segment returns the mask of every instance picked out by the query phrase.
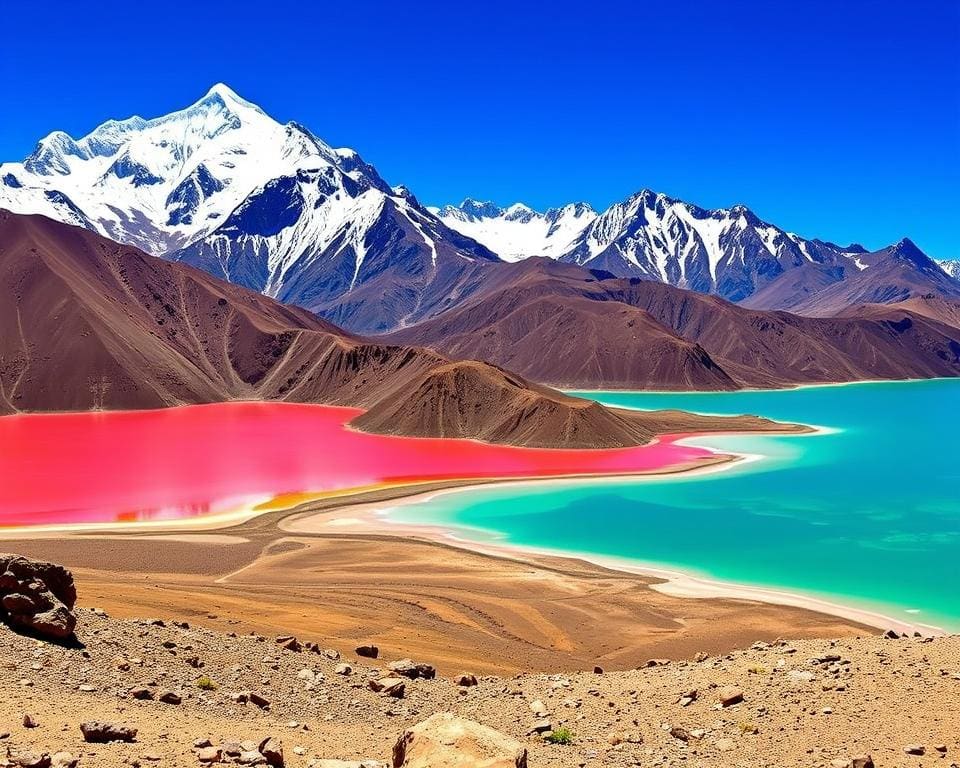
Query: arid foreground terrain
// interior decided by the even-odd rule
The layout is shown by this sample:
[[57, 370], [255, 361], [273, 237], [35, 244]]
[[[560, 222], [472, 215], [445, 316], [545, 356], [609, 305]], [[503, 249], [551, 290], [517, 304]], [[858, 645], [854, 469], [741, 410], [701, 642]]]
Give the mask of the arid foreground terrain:
[[[650, 589], [655, 580], [564, 558], [533, 556], [523, 560], [471, 552], [429, 541], [368, 534], [288, 534], [279, 527], [288, 514], [277, 511], [218, 532], [24, 536], [4, 542], [3, 549], [68, 564], [77, 576], [76, 641], [60, 645], [0, 628], [0, 728], [9, 766], [198, 766], [212, 762], [343, 768], [389, 765], [422, 768], [441, 766], [796, 766], [956, 766], [960, 752], [960, 637], [885, 637], [853, 622], [804, 610], [743, 600], [678, 598]], [[11, 594], [39, 589], [29, 574], [18, 581], [0, 573], [0, 590], [8, 613], [23, 607]], [[115, 729], [92, 738], [133, 737], [133, 741], [90, 742], [80, 730], [92, 720]], [[459, 719], [446, 727], [469, 729], [457, 739], [438, 731], [443, 712]]]
[[[54, 645], [5, 631], [0, 634], [3, 742], [10, 757], [2, 765], [44, 765], [42, 754], [70, 753], [53, 764], [91, 766], [153, 765], [191, 766], [213, 761], [300, 766], [338, 766], [323, 760], [367, 761], [363, 765], [391, 765], [393, 746], [403, 732], [435, 714], [448, 712], [494, 728], [503, 735], [501, 762], [451, 762], [435, 744], [433, 761], [402, 760], [393, 765], [515, 765], [524, 748], [530, 766], [865, 766], [955, 765], [960, 748], [960, 638], [811, 640], [763, 643], [727, 654], [672, 662], [651, 660], [646, 668], [631, 671], [526, 674], [510, 677], [464, 677], [408, 678], [388, 669], [394, 658], [359, 658], [352, 649], [312, 649], [289, 640], [259, 635], [228, 636], [184, 623], [115, 619], [96, 609], [79, 609], [78, 648]], [[134, 742], [86, 743], [79, 725], [94, 720], [137, 729]], [[554, 744], [543, 738], [570, 733], [571, 744]], [[407, 675], [432, 671], [407, 664]], [[873, 763], [852, 760], [868, 754]]]

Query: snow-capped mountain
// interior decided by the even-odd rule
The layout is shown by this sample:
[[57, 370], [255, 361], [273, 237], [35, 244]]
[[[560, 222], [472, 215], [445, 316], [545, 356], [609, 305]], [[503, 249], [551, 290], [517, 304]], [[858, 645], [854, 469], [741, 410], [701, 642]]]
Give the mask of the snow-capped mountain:
[[405, 186], [390, 187], [354, 150], [332, 148], [297, 122], [282, 124], [220, 83], [191, 106], [162, 117], [110, 120], [79, 140], [57, 131], [44, 138], [23, 162], [0, 164], [0, 207], [19, 213], [40, 213], [173, 260], [183, 261], [286, 302], [301, 305], [354, 331], [369, 333], [403, 328], [460, 303], [477, 291], [495, 263], [544, 256], [621, 276], [663, 282], [756, 307], [820, 312], [819, 296], [833, 312], [845, 301], [899, 300], [928, 293], [960, 297], [956, 262], [935, 263], [909, 243], [870, 253], [856, 244], [846, 247], [805, 239], [765, 222], [743, 206], [710, 211], [645, 189], [599, 214], [585, 203], [575, 203], [541, 213], [519, 203], [506, 208], [469, 199], [458, 205], [427, 210]]
[[[43, 139], [25, 162], [0, 164], [0, 207], [20, 213], [36, 213], [81, 226], [153, 254], [197, 265], [212, 273], [284, 301], [300, 304], [360, 330], [369, 331], [410, 323], [429, 307], [434, 282], [438, 291], [453, 291], [459, 278], [475, 271], [475, 263], [498, 260], [489, 250], [449, 229], [404, 188], [393, 189], [352, 149], [333, 149], [298, 123], [282, 124], [220, 83], [192, 106], [159, 118], [108, 121], [78, 141], [59, 131]], [[378, 283], [374, 291], [364, 291], [365, 300], [382, 306], [368, 308], [365, 319], [349, 308], [359, 303], [351, 297], [370, 281]]]
[[960, 259], [937, 259], [936, 262], [941, 268], [945, 272], [954, 279], [960, 281]]
[[517, 261], [530, 256], [548, 256], [556, 258], [565, 252], [576, 238], [598, 215], [588, 203], [574, 203], [540, 213], [521, 203], [501, 208], [490, 202], [481, 202], [468, 198], [458, 206], [447, 206], [429, 209], [450, 227], [485, 245], [506, 261]]
[[[514, 261], [539, 254], [617, 275], [661, 282], [761, 308], [789, 309], [808, 305], [812, 297], [833, 284], [857, 278], [858, 285], [871, 282], [857, 276], [875, 265], [888, 262], [894, 250], [888, 249], [871, 254], [858, 244], [843, 247], [823, 241], [806, 239], [759, 219], [750, 209], [740, 205], [725, 209], [709, 210], [645, 189], [597, 214], [585, 204], [573, 204], [541, 214], [519, 204], [506, 209], [469, 199], [459, 206], [434, 209], [448, 225], [488, 246], [506, 260]], [[909, 266], [922, 278], [919, 284], [935, 286], [939, 281], [930, 269], [934, 261], [921, 254]]]

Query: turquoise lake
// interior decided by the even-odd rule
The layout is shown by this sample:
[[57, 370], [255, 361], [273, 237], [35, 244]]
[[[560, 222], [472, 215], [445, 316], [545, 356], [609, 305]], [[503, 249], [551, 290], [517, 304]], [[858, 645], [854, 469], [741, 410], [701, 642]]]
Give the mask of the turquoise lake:
[[391, 511], [390, 520], [447, 525], [466, 538], [629, 559], [669, 567], [716, 580], [785, 589], [877, 611], [904, 620], [960, 632], [960, 380], [934, 380], [727, 393], [656, 393], [588, 392], [574, 393], [610, 404], [642, 409], [675, 408], [714, 414], [748, 413], [825, 427], [827, 434], [765, 437], [747, 436], [699, 437], [691, 442], [720, 450], [763, 456], [718, 473], [616, 482], [577, 481], [554, 486], [538, 484], [467, 490]]

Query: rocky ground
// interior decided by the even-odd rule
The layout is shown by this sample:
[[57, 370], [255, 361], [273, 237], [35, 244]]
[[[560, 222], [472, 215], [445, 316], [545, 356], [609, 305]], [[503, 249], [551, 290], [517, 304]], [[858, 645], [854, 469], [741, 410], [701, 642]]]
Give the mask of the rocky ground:
[[[0, 750], [9, 765], [44, 765], [43, 756], [61, 753], [52, 764], [108, 767], [125, 765], [194, 766], [209, 758], [275, 765], [280, 747], [286, 766], [325, 766], [331, 758], [391, 765], [393, 747], [404, 731], [436, 713], [451, 712], [495, 729], [528, 749], [530, 766], [851, 766], [858, 755], [870, 755], [876, 766], [956, 766], [960, 760], [960, 638], [860, 638], [763, 643], [727, 655], [660, 663], [633, 671], [519, 675], [511, 678], [481, 677], [433, 677], [429, 666], [401, 665], [401, 674], [389, 668], [394, 658], [363, 658], [353, 648], [325, 649], [301, 639], [222, 634], [183, 623], [113, 619], [97, 609], [78, 609], [77, 646], [52, 644], [0, 627]], [[135, 742], [85, 742], [80, 725], [91, 720], [136, 728]], [[449, 762], [407, 762], [402, 765], [445, 765]]]

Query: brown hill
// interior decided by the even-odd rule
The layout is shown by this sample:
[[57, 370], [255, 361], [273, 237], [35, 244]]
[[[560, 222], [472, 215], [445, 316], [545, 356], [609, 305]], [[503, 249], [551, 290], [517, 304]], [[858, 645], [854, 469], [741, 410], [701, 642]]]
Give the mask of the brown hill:
[[[0, 412], [148, 408], [239, 399], [263, 399], [348, 405], [372, 409], [358, 423], [362, 428], [395, 434], [469, 437], [518, 445], [602, 447], [641, 444], [660, 431], [678, 431], [676, 416], [633, 414], [629, 420], [598, 404], [567, 397], [481, 363], [452, 363], [441, 355], [422, 348], [367, 341], [348, 334], [301, 309], [286, 306], [247, 289], [228, 284], [194, 268], [152, 257], [84, 230], [40, 217], [0, 213]], [[768, 421], [689, 417], [705, 429], [773, 428]]]
[[391, 342], [423, 344], [456, 358], [478, 358], [518, 370], [531, 379], [564, 386], [666, 389], [725, 389], [739, 386], [772, 387], [804, 383], [960, 376], [960, 333], [917, 313], [906, 323], [867, 314], [839, 318], [803, 317], [784, 312], [747, 309], [710, 296], [638, 279], [624, 279], [535, 258], [520, 265], [505, 265], [489, 272], [486, 288], [463, 304], [423, 323], [387, 336]]
[[351, 423], [358, 428], [377, 433], [414, 434], [440, 437], [459, 436], [497, 443], [510, 442], [528, 446], [578, 448], [611, 447], [645, 443], [657, 435], [666, 433], [742, 429], [746, 431], [783, 431], [786, 427], [759, 418], [747, 416], [724, 420], [675, 411], [639, 412], [605, 407], [596, 402], [568, 396], [486, 364], [474, 362], [459, 362], [435, 367], [421, 374], [394, 397], [383, 399]]

